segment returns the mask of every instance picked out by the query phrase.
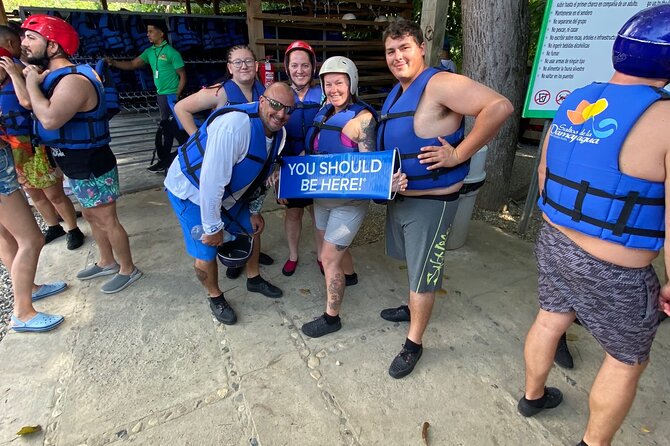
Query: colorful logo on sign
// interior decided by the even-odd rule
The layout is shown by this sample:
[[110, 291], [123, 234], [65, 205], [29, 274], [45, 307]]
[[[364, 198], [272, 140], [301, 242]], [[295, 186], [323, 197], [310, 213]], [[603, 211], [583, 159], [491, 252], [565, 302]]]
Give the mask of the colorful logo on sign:
[[607, 109], [608, 105], [607, 99], [602, 98], [593, 103], [583, 100], [579, 103], [575, 110], [567, 110], [567, 116], [571, 123], [575, 125], [580, 125], [591, 119], [592, 121], [592, 130], [594, 135], [599, 138], [604, 138], [608, 137], [614, 133], [618, 127], [618, 122], [612, 118], [606, 118], [601, 120], [596, 123], [595, 117], [599, 115]]

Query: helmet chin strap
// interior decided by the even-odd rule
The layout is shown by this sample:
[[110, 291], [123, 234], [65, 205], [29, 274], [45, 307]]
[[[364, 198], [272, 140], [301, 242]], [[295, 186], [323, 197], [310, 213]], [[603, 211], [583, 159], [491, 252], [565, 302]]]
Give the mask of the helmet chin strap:
[[309, 84], [309, 82], [306, 84], [300, 87], [297, 87], [292, 81], [291, 86], [291, 87], [294, 91], [299, 92], [300, 92], [306, 88]]

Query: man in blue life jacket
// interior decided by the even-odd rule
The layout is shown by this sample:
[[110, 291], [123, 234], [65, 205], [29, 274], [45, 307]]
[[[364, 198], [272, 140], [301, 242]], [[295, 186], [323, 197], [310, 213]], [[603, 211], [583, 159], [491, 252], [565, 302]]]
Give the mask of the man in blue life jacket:
[[[115, 202], [120, 195], [120, 191], [116, 159], [109, 145], [111, 141], [103, 86], [97, 74], [88, 64], [74, 65], [68, 59], [78, 49], [79, 39], [75, 29], [61, 18], [44, 15], [31, 15], [22, 24], [23, 35], [22, 48], [27, 64], [24, 73], [27, 91], [35, 119], [33, 132], [38, 142], [50, 147], [54, 161], [69, 178], [71, 188], [82, 207], [82, 213], [89, 223], [99, 251], [99, 261], [76, 274], [78, 279], [87, 280], [108, 275], [114, 276], [101, 287], [102, 293], [115, 293], [121, 291], [141, 277], [142, 273], [133, 263], [127, 233], [118, 218]], [[115, 253], [119, 261], [117, 265]]]
[[[666, 191], [670, 185], [670, 140], [667, 136], [667, 124], [670, 120], [670, 95], [662, 89], [670, 79], [670, 4], [643, 9], [625, 23], [615, 38], [612, 56], [614, 74], [608, 82], [591, 84], [575, 90], [562, 102], [544, 142], [539, 168], [539, 205], [545, 220], [537, 241], [539, 313], [527, 336], [524, 351], [526, 366], [525, 393], [517, 407], [524, 417], [559, 406], [563, 398], [559, 389], [545, 386], [559, 339], [576, 318], [596, 339], [605, 350], [605, 358], [589, 393], [589, 420], [580, 445], [609, 445], [625, 418], [634, 400], [639, 379], [649, 362], [650, 349], [659, 323], [659, 309], [670, 315], [670, 285], [661, 287], [651, 263], [666, 243], [668, 213]], [[666, 283], [670, 259], [670, 251], [665, 247]]]
[[[207, 292], [212, 313], [221, 323], [231, 325], [238, 321], [235, 312], [226, 300], [218, 282], [217, 256], [228, 267], [240, 267], [247, 261], [247, 290], [275, 298], [282, 296], [282, 291], [261, 277], [258, 263], [260, 248], [259, 243], [250, 243], [252, 234], [260, 234], [266, 225], [260, 213], [264, 197], [262, 189], [285, 139], [285, 125], [294, 106], [293, 93], [285, 83], [275, 83], [270, 86], [257, 102], [222, 107], [213, 112], [196, 133], [182, 146], [167, 173], [165, 184], [170, 202], [181, 225], [187, 252], [195, 259], [195, 274]], [[234, 248], [242, 253], [241, 262], [229, 265], [231, 258], [224, 249], [234, 242], [226, 242], [230, 234], [237, 236], [236, 241], [246, 241], [246, 245]], [[202, 234], [193, 232], [194, 227], [202, 227]]]
[[105, 58], [110, 67], [126, 70], [135, 70], [149, 65], [157, 92], [157, 100], [160, 116], [160, 125], [163, 135], [162, 141], [157, 148], [158, 162], [148, 168], [149, 172], [164, 173], [172, 161], [171, 154], [173, 140], [176, 136], [180, 144], [184, 142], [186, 138], [185, 132], [179, 130], [177, 122], [173, 112], [174, 105], [182, 94], [187, 82], [185, 67], [181, 54], [166, 41], [166, 30], [164, 21], [155, 21], [147, 26], [147, 36], [151, 46], [146, 49], [137, 57], [129, 61], [121, 61], [110, 58]]
[[[386, 250], [388, 255], [406, 261], [409, 279], [409, 304], [383, 310], [380, 317], [392, 321], [409, 321], [409, 331], [403, 348], [390, 365], [389, 374], [395, 378], [401, 378], [411, 373], [422, 354], [422, 338], [430, 319], [436, 291], [441, 289], [446, 241], [458, 207], [459, 191], [469, 170], [469, 160], [480, 148], [494, 137], [503, 123], [513, 111], [512, 105], [506, 98], [483, 85], [463, 76], [428, 67], [425, 62], [425, 44], [420, 26], [402, 19], [389, 25], [383, 35], [387, 65], [399, 82], [389, 94], [383, 106], [377, 133], [377, 150], [398, 149], [403, 160], [402, 171], [407, 175], [408, 185], [387, 207], [386, 237]], [[464, 139], [464, 115], [477, 118], [470, 132]]]

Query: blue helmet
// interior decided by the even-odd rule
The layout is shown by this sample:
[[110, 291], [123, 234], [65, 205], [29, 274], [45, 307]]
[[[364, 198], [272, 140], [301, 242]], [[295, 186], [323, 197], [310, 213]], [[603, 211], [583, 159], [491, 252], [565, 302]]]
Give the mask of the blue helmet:
[[614, 43], [612, 56], [614, 69], [622, 73], [645, 78], [670, 79], [670, 4], [664, 4], [644, 9], [636, 14], [627, 21], [619, 31]]

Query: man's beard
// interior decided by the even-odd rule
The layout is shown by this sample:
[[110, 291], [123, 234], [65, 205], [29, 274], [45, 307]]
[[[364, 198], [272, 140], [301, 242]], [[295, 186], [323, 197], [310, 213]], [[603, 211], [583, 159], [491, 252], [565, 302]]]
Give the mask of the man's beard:
[[47, 56], [46, 51], [38, 55], [28, 56], [25, 57], [25, 62], [36, 66], [41, 68], [43, 70], [47, 70], [50, 60]]

